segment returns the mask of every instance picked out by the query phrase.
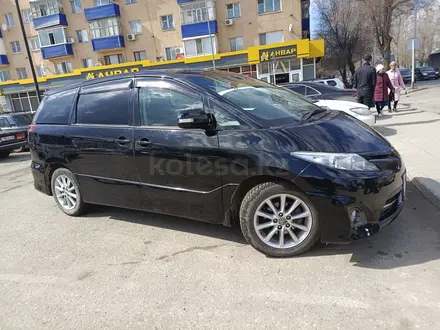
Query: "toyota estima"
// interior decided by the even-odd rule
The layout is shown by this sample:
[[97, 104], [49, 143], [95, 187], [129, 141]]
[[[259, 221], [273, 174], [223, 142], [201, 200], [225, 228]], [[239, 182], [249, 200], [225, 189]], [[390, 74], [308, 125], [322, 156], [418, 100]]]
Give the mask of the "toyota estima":
[[402, 210], [406, 190], [405, 169], [398, 153], [387, 140], [365, 124], [342, 112], [327, 111], [289, 91], [245, 76], [215, 71], [148, 71], [141, 73], [111, 77], [48, 91], [29, 129], [29, 144], [32, 155], [32, 169], [36, 189], [54, 197], [61, 210], [72, 217], [82, 214], [88, 204], [101, 204], [164, 214], [230, 226], [238, 222], [245, 238], [256, 249], [270, 256], [290, 256], [306, 252], [319, 240], [332, 243], [343, 243], [373, 235], [392, 222]]

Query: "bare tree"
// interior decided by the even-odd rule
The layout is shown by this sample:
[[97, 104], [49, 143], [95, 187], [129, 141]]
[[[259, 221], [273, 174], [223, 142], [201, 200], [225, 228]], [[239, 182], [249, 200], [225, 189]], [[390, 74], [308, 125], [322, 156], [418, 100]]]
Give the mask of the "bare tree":
[[355, 71], [355, 61], [359, 59], [361, 55], [365, 51], [365, 47], [368, 43], [364, 24], [365, 20], [363, 16], [361, 3], [354, 1], [328, 0], [319, 0], [316, 2], [320, 23], [320, 28], [318, 32], [318, 37], [325, 40], [326, 50], [326, 54], [325, 63], [326, 69], [337, 70], [341, 76], [345, 84], [348, 84], [348, 71], [353, 75]]
[[384, 66], [388, 69], [390, 61], [392, 40], [393, 42], [392, 30], [393, 20], [406, 13], [411, 9], [412, 0], [360, 0], [368, 14], [373, 28], [376, 40], [376, 44], [384, 60]]
[[420, 65], [424, 65], [428, 63], [429, 59], [429, 55], [435, 50], [436, 35], [438, 23], [436, 19], [435, 13], [430, 6], [426, 6], [421, 10], [419, 12], [418, 36], [419, 44], [419, 48], [417, 52], [417, 59]]

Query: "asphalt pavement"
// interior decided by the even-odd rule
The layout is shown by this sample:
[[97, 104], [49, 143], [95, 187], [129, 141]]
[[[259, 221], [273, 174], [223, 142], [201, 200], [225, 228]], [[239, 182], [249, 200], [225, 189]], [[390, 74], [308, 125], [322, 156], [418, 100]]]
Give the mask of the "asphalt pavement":
[[163, 329], [427, 329], [440, 329], [438, 314], [440, 306], [440, 213], [410, 183], [407, 201], [402, 215], [388, 228], [373, 238], [348, 245], [319, 245], [302, 257], [283, 259], [267, 258], [246, 244], [238, 230], [181, 219], [106, 207], [94, 207], [87, 216], [76, 218], [67, 217], [58, 208], [53, 199], [34, 190], [29, 169], [29, 155], [22, 152], [0, 162], [0, 329], [96, 329], [100, 328]]

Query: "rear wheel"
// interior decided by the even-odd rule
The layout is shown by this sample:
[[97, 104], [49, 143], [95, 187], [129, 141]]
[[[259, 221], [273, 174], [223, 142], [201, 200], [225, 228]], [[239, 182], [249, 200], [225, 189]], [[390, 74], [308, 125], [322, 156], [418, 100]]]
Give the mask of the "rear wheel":
[[53, 173], [51, 181], [51, 186], [53, 195], [55, 200], [62, 211], [67, 214], [71, 216], [78, 216], [85, 212], [86, 204], [82, 200], [79, 185], [77, 180], [71, 171], [65, 168], [59, 168]]
[[240, 223], [243, 234], [247, 241], [255, 248], [259, 251], [267, 255], [277, 257], [285, 257], [297, 255], [303, 253], [312, 248], [319, 238], [319, 226], [317, 213], [307, 196], [287, 185], [271, 182], [267, 182], [259, 185], [250, 190], [245, 197], [242, 202], [240, 210]]
[[0, 159], [6, 158], [7, 157], [10, 155], [10, 151], [3, 151], [1, 152], [0, 153]]

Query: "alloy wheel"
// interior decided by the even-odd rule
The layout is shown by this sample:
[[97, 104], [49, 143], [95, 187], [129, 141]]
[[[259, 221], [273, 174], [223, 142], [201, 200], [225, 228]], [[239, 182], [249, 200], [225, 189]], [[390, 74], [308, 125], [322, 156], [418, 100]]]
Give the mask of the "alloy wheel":
[[311, 232], [313, 221], [312, 213], [307, 205], [302, 199], [290, 194], [278, 194], [265, 199], [259, 206], [254, 216], [254, 228], [259, 238], [267, 245], [274, 248], [283, 249], [293, 248], [305, 240]]
[[73, 183], [66, 175], [60, 175], [56, 178], [54, 188], [55, 186], [55, 191], [56, 197], [61, 206], [66, 210], [70, 210], [74, 209], [77, 204], [77, 194], [76, 189]]

